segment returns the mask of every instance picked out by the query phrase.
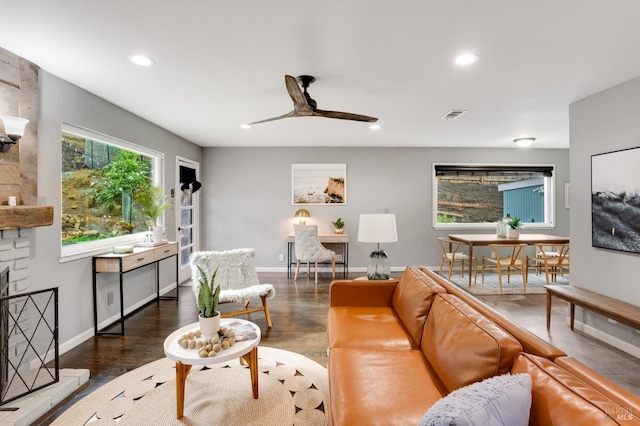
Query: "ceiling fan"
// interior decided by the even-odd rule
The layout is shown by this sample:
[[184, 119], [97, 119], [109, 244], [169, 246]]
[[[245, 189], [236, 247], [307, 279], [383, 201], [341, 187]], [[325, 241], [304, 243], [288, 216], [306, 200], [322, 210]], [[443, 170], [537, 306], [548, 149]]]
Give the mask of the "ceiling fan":
[[[294, 109], [287, 114], [258, 121], [248, 124], [251, 125], [292, 117], [297, 117], [312, 116], [366, 122], [376, 122], [378, 118], [363, 115], [344, 112], [333, 111], [329, 111], [317, 109], [317, 103], [309, 94], [307, 90], [310, 84], [316, 80], [315, 77], [308, 75], [300, 75], [297, 79], [289, 75], [285, 75], [285, 84], [288, 92], [294, 103]], [[302, 86], [303, 90], [299, 87]]]

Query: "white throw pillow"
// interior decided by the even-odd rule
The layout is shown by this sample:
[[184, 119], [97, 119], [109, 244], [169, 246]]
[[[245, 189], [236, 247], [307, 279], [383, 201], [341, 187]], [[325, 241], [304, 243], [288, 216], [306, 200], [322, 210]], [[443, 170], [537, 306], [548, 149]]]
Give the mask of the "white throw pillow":
[[431, 407], [420, 421], [419, 426], [469, 425], [480, 426], [527, 426], [529, 422], [530, 410], [532, 399], [531, 393], [532, 383], [530, 374], [519, 374], [513, 375], [507, 374], [486, 379], [456, 390], [437, 402]]

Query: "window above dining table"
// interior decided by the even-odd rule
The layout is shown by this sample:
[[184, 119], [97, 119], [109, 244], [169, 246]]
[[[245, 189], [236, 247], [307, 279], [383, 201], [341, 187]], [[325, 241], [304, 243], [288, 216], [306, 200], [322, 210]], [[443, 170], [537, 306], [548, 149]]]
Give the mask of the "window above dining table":
[[434, 163], [432, 168], [433, 196], [432, 222], [435, 229], [491, 228], [495, 229], [496, 223], [506, 217], [519, 218], [524, 229], [554, 228], [555, 214], [555, 183], [554, 179], [555, 165], [471, 164]]

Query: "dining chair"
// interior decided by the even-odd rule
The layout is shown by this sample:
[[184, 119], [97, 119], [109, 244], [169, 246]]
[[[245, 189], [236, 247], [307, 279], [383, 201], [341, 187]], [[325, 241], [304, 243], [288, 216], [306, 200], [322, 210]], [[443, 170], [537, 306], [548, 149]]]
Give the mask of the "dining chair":
[[562, 275], [569, 273], [570, 269], [569, 260], [570, 244], [556, 244], [550, 250], [545, 248], [543, 244], [537, 244], [536, 256], [527, 256], [526, 264], [527, 270], [531, 266], [535, 267], [537, 272], [540, 269], [544, 269], [547, 285], [551, 282], [555, 282], [558, 274]]
[[318, 235], [318, 230], [316, 225], [300, 225], [294, 224], [296, 267], [294, 281], [297, 279], [301, 262], [307, 262], [307, 272], [310, 277], [310, 266], [311, 262], [315, 262], [315, 283], [318, 283], [318, 262], [332, 261], [332, 278], [335, 278], [335, 271], [336, 253], [324, 247], [319, 240]]
[[[458, 251], [463, 243], [461, 242], [442, 237], [438, 237], [437, 239], [440, 244], [442, 252], [439, 274], [442, 275], [442, 271], [445, 264], [448, 268], [448, 279], [451, 279], [452, 272], [457, 261], [460, 264], [461, 276], [464, 277], [465, 264], [468, 265], [469, 273], [474, 273], [474, 284], [476, 283], [477, 275], [477, 257], [470, 258], [466, 253], [458, 252]], [[468, 285], [472, 285], [470, 281]]]
[[527, 269], [525, 259], [525, 252], [526, 244], [491, 244], [487, 246], [491, 248], [492, 252], [495, 257], [489, 257], [483, 256], [482, 261], [482, 282], [484, 285], [485, 275], [485, 270], [497, 270], [500, 291], [502, 291], [502, 276], [505, 272], [507, 276], [507, 282], [510, 282], [510, 275], [515, 274], [522, 275], [524, 292], [526, 292], [527, 276]]

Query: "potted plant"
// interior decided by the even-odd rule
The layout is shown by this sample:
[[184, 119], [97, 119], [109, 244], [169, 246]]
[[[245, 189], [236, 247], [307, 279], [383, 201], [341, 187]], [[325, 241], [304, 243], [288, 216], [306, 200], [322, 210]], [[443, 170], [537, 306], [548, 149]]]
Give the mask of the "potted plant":
[[345, 224], [339, 216], [336, 221], [332, 222], [332, 224], [334, 227], [334, 233], [338, 234], [342, 234], [344, 232], [343, 227], [344, 229]]
[[215, 279], [217, 268], [209, 280], [204, 270], [199, 266], [197, 266], [200, 274], [200, 285], [197, 298], [197, 304], [200, 312], [199, 319], [200, 330], [203, 335], [208, 336], [218, 332], [220, 328], [220, 312], [217, 311], [220, 292], [221, 289], [219, 285], [215, 286]]
[[153, 228], [153, 241], [156, 242], [162, 241], [162, 227], [158, 225], [158, 219], [162, 213], [173, 206], [169, 201], [169, 197], [163, 194], [163, 189], [159, 186], [150, 186], [148, 190], [139, 192], [133, 197], [137, 204], [142, 208], [138, 211], [149, 218], [147, 225]]
[[508, 221], [509, 228], [510, 226], [509, 233], [509, 238], [515, 239], [519, 238], [520, 234], [520, 229], [522, 224], [521, 219], [514, 217]]

